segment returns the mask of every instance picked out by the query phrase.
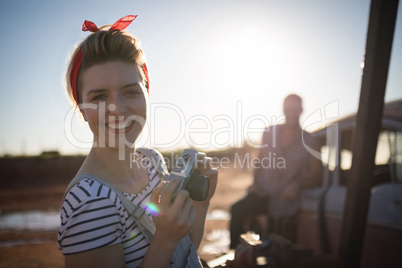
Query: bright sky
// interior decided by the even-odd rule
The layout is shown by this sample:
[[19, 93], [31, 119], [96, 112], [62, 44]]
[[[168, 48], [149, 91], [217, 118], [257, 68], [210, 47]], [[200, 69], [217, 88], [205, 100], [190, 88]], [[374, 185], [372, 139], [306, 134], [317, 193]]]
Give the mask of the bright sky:
[[[140, 15], [127, 29], [140, 39], [148, 60], [151, 78], [148, 124], [138, 144], [167, 150], [177, 147], [193, 146], [206, 150], [242, 145], [244, 139], [258, 143], [263, 127], [277, 122], [282, 113], [282, 103], [285, 96], [295, 92], [304, 98], [303, 125], [313, 127], [310, 116], [326, 107], [330, 109], [314, 127], [325, 124], [330, 117], [341, 117], [357, 110], [360, 90], [362, 70], [360, 66], [364, 56], [370, 0], [313, 1], [284, 0], [238, 1], [231, 0], [167, 1], [76, 1], [10, 0], [1, 2], [0, 19], [2, 27], [0, 61], [1, 104], [0, 109], [0, 154], [37, 154], [46, 150], [58, 150], [64, 154], [87, 153], [92, 137], [87, 126], [71, 116], [70, 106], [65, 94], [62, 81], [67, 59], [74, 45], [90, 33], [80, 31], [85, 19], [93, 21], [99, 26], [112, 23], [126, 15]], [[402, 25], [400, 4], [387, 85], [386, 102], [402, 98]]]

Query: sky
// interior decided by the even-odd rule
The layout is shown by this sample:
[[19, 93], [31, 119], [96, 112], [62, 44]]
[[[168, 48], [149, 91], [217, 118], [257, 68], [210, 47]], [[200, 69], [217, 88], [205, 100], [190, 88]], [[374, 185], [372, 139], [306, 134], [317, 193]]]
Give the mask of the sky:
[[[135, 1], [131, 0], [111, 1], [32, 1], [10, 0], [0, 2], [0, 22], [2, 26], [0, 58], [0, 89], [1, 93], [0, 118], [0, 155], [37, 155], [44, 151], [57, 150], [65, 155], [87, 153], [91, 146], [92, 135], [87, 126], [72, 110], [63, 87], [63, 78], [69, 56], [75, 45], [90, 34], [81, 30], [84, 20], [94, 21], [98, 26], [112, 23], [126, 15], [138, 15], [137, 19], [126, 29], [140, 40], [148, 62], [151, 85], [148, 108], [148, 120], [137, 146], [155, 147], [163, 151], [188, 147], [210, 150], [241, 146], [246, 142], [250, 145], [257, 145], [264, 127], [281, 122], [283, 98], [294, 92], [303, 98], [304, 112], [301, 119], [302, 126], [310, 131], [333, 120], [357, 111], [362, 77], [361, 64], [364, 58], [370, 1], [366, 0], [313, 1], [280, 0], [248, 1], [223, 0], [185, 1]], [[385, 101], [402, 99], [402, 25], [400, 4], [395, 31]]]

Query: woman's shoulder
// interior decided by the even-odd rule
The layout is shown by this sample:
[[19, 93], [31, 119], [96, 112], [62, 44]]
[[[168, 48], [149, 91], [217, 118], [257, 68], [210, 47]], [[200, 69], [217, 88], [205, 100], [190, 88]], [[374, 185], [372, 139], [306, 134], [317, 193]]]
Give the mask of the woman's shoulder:
[[155, 169], [158, 174], [159, 172], [162, 176], [166, 176], [168, 173], [166, 165], [166, 162], [162, 154], [158, 150], [149, 148], [142, 147], [136, 149], [136, 152], [142, 160], [146, 161], [149, 166], [150, 169]]
[[113, 244], [121, 242], [121, 234], [125, 231], [124, 220], [127, 216], [115, 193], [108, 187], [94, 180], [88, 178], [82, 180], [71, 188], [66, 194], [60, 214], [61, 221], [58, 236], [58, 245], [63, 254], [68, 254], [81, 252], [99, 247], [100, 244]]
[[121, 202], [119, 202], [116, 194], [107, 186], [102, 184], [95, 180], [89, 177], [83, 179], [67, 191], [63, 203], [63, 207], [67, 214], [72, 214], [78, 211], [81, 211], [87, 209], [94, 209], [100, 207], [109, 206], [107, 207], [115, 206], [116, 209], [119, 209]]
[[83, 179], [80, 181], [70, 189], [70, 193], [73, 193], [78, 195], [83, 198], [88, 198], [93, 199], [91, 198], [106, 197], [110, 197], [111, 193], [111, 192], [110, 188], [105, 185], [102, 184], [97, 181], [90, 176], [86, 176], [86, 174], [82, 174]]
[[163, 160], [163, 156], [160, 151], [156, 150], [156, 149], [144, 147], [141, 147], [136, 149], [136, 152], [140, 157], [149, 159], [150, 160], [151, 160], [155, 159], [159, 161], [159, 160]]

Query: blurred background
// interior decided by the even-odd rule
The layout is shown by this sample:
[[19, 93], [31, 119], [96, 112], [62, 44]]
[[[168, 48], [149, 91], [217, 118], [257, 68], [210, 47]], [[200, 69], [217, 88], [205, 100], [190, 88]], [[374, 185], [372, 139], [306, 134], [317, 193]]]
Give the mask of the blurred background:
[[[0, 152], [2, 169], [14, 165], [13, 174], [2, 172], [0, 184], [0, 214], [29, 211], [37, 214], [13, 214], [13, 220], [0, 219], [0, 267], [9, 267], [19, 257], [19, 266], [42, 267], [41, 252], [54, 267], [62, 264], [62, 257], [56, 246], [55, 238], [58, 222], [58, 209], [65, 186], [75, 173], [91, 145], [92, 137], [88, 126], [73, 113], [62, 84], [69, 56], [75, 45], [90, 34], [80, 30], [85, 19], [93, 22], [100, 26], [113, 23], [125, 15], [139, 15], [127, 29], [141, 40], [150, 72], [150, 87], [148, 121], [137, 145], [157, 148], [165, 153], [193, 147], [221, 157], [232, 157], [234, 152], [244, 153], [244, 144], [253, 149], [259, 142], [264, 127], [281, 122], [283, 100], [288, 94], [297, 93], [303, 98], [304, 112], [301, 119], [302, 126], [310, 131], [356, 111], [358, 107], [370, 6], [370, 0], [340, 1], [255, 0], [153, 1], [122, 0], [118, 1], [79, 1], [12, 0], [0, 2], [0, 19], [2, 27], [0, 58], [1, 103], [0, 108]], [[242, 195], [252, 179], [252, 169], [222, 171], [220, 190], [209, 216], [218, 220], [206, 226], [217, 231], [208, 233], [212, 238], [221, 237], [226, 228], [229, 206]], [[385, 99], [386, 103], [402, 98], [402, 22], [400, 5], [396, 25]], [[222, 244], [204, 250], [204, 254], [226, 250], [228, 243], [226, 239]], [[11, 228], [18, 222], [35, 224], [16, 229]], [[46, 172], [39, 167], [46, 161]], [[325, 115], [324, 110], [329, 107], [331, 111]], [[20, 162], [6, 162], [18, 158]], [[43, 218], [50, 227], [44, 227]]]
[[[149, 64], [151, 85], [148, 123], [138, 145], [157, 147], [166, 151], [179, 147], [194, 147], [211, 150], [242, 146], [245, 139], [258, 144], [262, 129], [282, 115], [282, 100], [290, 93], [298, 93], [304, 100], [303, 122], [317, 110], [333, 102], [338, 102], [338, 117], [357, 111], [370, 4], [369, 0], [343, 1], [181, 1], [117, 1], [112, 4], [108, 1], [2, 1], [0, 11], [2, 25], [0, 75], [2, 97], [0, 109], [0, 155], [37, 155], [43, 151], [56, 150], [63, 154], [85, 154], [90, 149], [92, 137], [87, 126], [72, 115], [63, 86], [63, 78], [68, 58], [74, 46], [90, 33], [80, 31], [84, 20], [91, 20], [99, 26], [113, 23], [124, 15], [140, 15], [127, 29], [140, 39]], [[401, 98], [402, 46], [401, 16], [397, 21], [385, 100], [389, 101]], [[241, 130], [247, 127], [255, 129], [254, 134], [243, 135]], [[221, 128], [235, 128], [234, 134]], [[197, 128], [204, 129], [195, 134]]]

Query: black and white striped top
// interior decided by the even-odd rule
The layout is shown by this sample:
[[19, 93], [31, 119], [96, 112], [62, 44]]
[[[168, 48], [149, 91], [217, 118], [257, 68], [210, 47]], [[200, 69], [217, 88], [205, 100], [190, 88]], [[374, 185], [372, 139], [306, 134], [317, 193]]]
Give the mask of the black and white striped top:
[[[80, 182], [70, 190], [66, 196], [61, 209], [61, 223], [58, 235], [58, 246], [62, 253], [66, 255], [82, 252], [110, 245], [121, 243], [124, 249], [126, 267], [139, 267], [148, 248], [149, 244], [137, 226], [133, 218], [129, 216], [120, 200], [114, 192], [108, 187], [88, 178]], [[136, 194], [124, 193], [125, 196], [135, 204], [144, 208], [151, 219], [150, 212], [146, 209], [146, 205], [150, 198], [152, 190], [161, 182], [156, 170], [149, 159], [137, 151], [136, 161], [141, 161], [148, 169], [149, 176], [150, 180], [148, 185], [140, 192]], [[154, 153], [159, 157], [155, 151]]]

